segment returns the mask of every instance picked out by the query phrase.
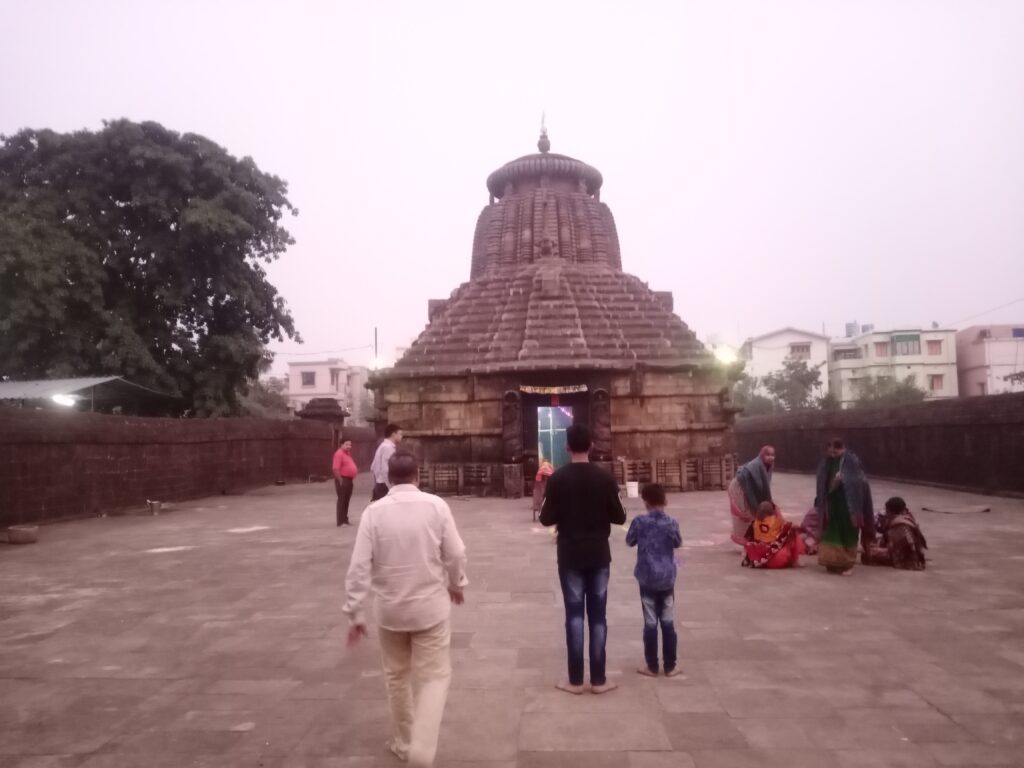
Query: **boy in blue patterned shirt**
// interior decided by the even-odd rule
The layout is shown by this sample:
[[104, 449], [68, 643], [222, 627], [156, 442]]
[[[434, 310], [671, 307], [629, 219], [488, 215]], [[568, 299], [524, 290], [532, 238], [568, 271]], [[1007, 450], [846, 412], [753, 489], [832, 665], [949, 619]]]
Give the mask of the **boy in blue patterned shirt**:
[[641, 495], [647, 509], [647, 514], [634, 518], [626, 535], [626, 545], [638, 547], [637, 562], [634, 573], [639, 583], [644, 620], [643, 636], [646, 666], [636, 670], [643, 675], [653, 677], [658, 675], [658, 625], [661, 625], [664, 669], [666, 676], [673, 677], [681, 673], [677, 666], [677, 637], [674, 625], [674, 587], [677, 571], [674, 552], [682, 543], [678, 522], [665, 513], [666, 497], [663, 487], [657, 483], [644, 486]]

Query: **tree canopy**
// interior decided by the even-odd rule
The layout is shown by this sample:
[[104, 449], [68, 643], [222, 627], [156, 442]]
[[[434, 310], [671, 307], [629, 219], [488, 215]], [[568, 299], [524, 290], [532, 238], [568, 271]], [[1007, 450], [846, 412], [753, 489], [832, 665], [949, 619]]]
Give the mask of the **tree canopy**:
[[916, 386], [913, 376], [909, 376], [904, 379], [898, 380], [891, 377], [865, 377], [858, 382], [856, 390], [857, 396], [854, 407], [863, 408], [886, 407], [895, 407], [923, 402], [927, 394]]
[[280, 222], [286, 213], [297, 213], [286, 197], [287, 183], [260, 170], [251, 158], [237, 159], [215, 143], [197, 134], [179, 134], [153, 122], [106, 122], [102, 130], [64, 133], [28, 129], [0, 138], [0, 377], [37, 378], [112, 374], [182, 398], [187, 407], [201, 415], [226, 415], [240, 412], [240, 398], [257, 377], [270, 339], [299, 338], [284, 301], [268, 280], [264, 265], [278, 258], [294, 240]]
[[732, 397], [737, 405], [741, 407], [744, 416], [756, 416], [769, 415], [782, 410], [781, 406], [774, 400], [761, 394], [756, 391], [756, 380], [747, 374], [742, 374], [734, 386]]
[[762, 383], [769, 395], [781, 404], [786, 411], [793, 411], [813, 407], [816, 403], [814, 394], [821, 384], [820, 369], [809, 367], [805, 360], [787, 358], [781, 370], [773, 372], [763, 378]]

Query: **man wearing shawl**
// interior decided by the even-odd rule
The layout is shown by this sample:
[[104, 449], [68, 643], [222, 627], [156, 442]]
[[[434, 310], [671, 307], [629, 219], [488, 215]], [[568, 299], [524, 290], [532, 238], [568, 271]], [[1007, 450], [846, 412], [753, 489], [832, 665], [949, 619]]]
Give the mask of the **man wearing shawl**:
[[865, 551], [869, 551], [874, 538], [874, 514], [870, 488], [860, 462], [856, 455], [846, 450], [843, 440], [833, 439], [826, 445], [827, 454], [819, 466], [817, 482], [818, 519], [821, 525], [821, 536], [818, 549], [819, 564], [832, 573], [849, 573], [856, 563], [859, 538], [863, 537]]
[[775, 448], [767, 444], [761, 448], [759, 455], [739, 468], [735, 478], [731, 481], [728, 490], [733, 527], [731, 537], [732, 541], [741, 546], [745, 546], [746, 541], [745, 534], [753, 521], [759, 505], [764, 502], [772, 502], [771, 489], [771, 478], [775, 457]]

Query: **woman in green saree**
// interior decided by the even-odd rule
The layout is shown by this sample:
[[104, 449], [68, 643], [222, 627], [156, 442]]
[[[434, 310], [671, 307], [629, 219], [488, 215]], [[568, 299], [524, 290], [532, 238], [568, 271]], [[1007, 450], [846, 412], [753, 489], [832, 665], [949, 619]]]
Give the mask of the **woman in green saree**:
[[821, 522], [821, 536], [818, 552], [819, 563], [831, 573], [848, 574], [857, 562], [858, 540], [863, 538], [865, 550], [869, 549], [873, 538], [874, 516], [870, 488], [858, 458], [846, 449], [842, 440], [834, 439], [827, 444], [827, 454], [819, 467], [817, 482], [817, 499], [819, 518]]

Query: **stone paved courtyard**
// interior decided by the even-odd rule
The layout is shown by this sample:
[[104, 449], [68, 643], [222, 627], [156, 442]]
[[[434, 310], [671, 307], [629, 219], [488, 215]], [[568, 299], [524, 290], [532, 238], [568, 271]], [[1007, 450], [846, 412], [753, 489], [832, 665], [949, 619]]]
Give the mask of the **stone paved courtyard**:
[[[830, 577], [814, 566], [787, 573], [741, 570], [736, 550], [729, 543], [725, 492], [672, 495], [669, 510], [680, 519], [686, 544], [676, 599], [683, 678], [641, 679], [640, 609], [623, 532], [613, 533], [613, 573], [609, 602], [609, 671], [622, 688], [606, 696], [570, 697], [551, 688], [564, 671], [562, 619], [551, 536], [530, 523], [529, 501], [451, 500], [470, 555], [468, 600], [454, 615], [454, 679], [441, 739], [439, 765], [492, 768], [686, 768], [991, 766], [1024, 764], [1024, 503], [876, 481], [876, 501], [900, 492], [913, 508], [991, 505], [992, 512], [918, 513], [934, 558], [925, 574], [859, 568], [852, 578]], [[345, 651], [341, 588], [355, 530], [334, 528], [332, 485], [277, 487], [176, 505], [161, 516], [111, 517], [47, 526], [36, 546], [0, 546], [0, 766], [108, 768], [218, 766], [369, 768], [400, 765], [381, 749], [389, 731], [375, 644]], [[779, 476], [775, 494], [791, 516], [801, 516], [814, 493], [808, 476]]]

